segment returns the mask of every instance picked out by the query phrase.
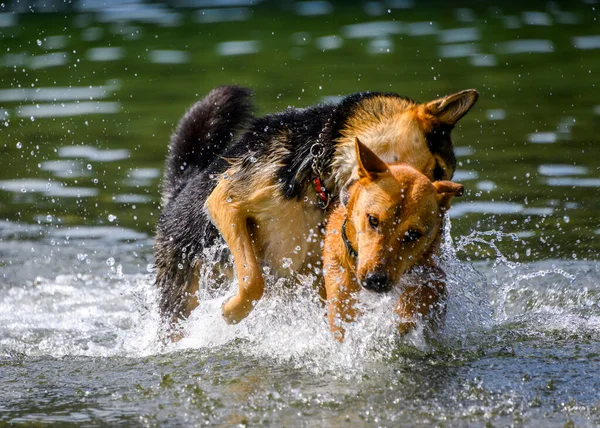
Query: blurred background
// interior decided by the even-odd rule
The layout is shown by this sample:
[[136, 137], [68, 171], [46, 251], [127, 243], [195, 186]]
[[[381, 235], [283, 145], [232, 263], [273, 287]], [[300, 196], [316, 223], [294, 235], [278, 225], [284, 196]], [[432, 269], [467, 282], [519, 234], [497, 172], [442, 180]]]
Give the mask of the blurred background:
[[[510, 259], [597, 258], [600, 247], [600, 175], [598, 66], [600, 62], [600, 27], [597, 1], [464, 1], [460, 2], [403, 0], [369, 1], [270, 1], [248, 0], [96, 1], [23, 0], [0, 3], [0, 236], [5, 242], [35, 237], [132, 240], [152, 236], [159, 213], [159, 184], [169, 137], [184, 110], [215, 86], [232, 83], [253, 88], [259, 114], [331, 101], [360, 90], [391, 91], [422, 101], [467, 88], [476, 88], [481, 94], [478, 103], [453, 132], [459, 163], [454, 179], [469, 189], [465, 197], [455, 201], [451, 216], [454, 237], [465, 236], [474, 231], [496, 231], [516, 234], [498, 243]], [[470, 243], [468, 258], [488, 258], [490, 250]]]

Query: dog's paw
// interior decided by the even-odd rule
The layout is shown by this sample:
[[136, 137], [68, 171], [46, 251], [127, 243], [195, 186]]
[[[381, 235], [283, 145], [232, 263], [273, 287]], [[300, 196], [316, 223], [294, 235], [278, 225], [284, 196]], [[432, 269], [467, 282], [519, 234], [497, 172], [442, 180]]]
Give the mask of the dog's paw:
[[229, 324], [237, 324], [249, 315], [253, 308], [253, 302], [248, 302], [242, 299], [238, 296], [234, 296], [224, 302], [221, 308], [223, 317], [225, 321]]

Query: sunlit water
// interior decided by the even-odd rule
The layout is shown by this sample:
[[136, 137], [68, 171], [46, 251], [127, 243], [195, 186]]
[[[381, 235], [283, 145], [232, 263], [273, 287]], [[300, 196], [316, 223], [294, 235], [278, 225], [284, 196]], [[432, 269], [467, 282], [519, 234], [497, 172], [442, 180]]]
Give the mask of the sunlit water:
[[[312, 278], [269, 281], [268, 292], [249, 317], [237, 326], [226, 325], [220, 315], [220, 304], [234, 291], [235, 283], [212, 289], [205, 283], [201, 305], [184, 324], [186, 335], [178, 344], [162, 341], [152, 274], [147, 265], [151, 244], [149, 239], [126, 240], [99, 238], [93, 227], [74, 238], [44, 236], [40, 239], [4, 239], [0, 251], [9, 262], [4, 269], [0, 313], [1, 410], [4, 421], [134, 421], [144, 423], [289, 423], [299, 416], [305, 424], [324, 423], [332, 426], [347, 421], [358, 423], [423, 425], [445, 422], [530, 423], [543, 415], [550, 424], [570, 420], [587, 426], [597, 423], [600, 357], [600, 271], [596, 263], [558, 260], [526, 264], [509, 263], [500, 252], [488, 262], [468, 263], [457, 259], [463, 247], [475, 243], [494, 247], [493, 240], [514, 238], [493, 232], [458, 238], [456, 245], [446, 244], [441, 261], [448, 275], [449, 294], [447, 322], [438, 332], [425, 332], [422, 328], [402, 338], [395, 334], [394, 292], [384, 296], [362, 293], [363, 317], [348, 328], [347, 340], [341, 345], [331, 338], [322, 306], [310, 288]], [[19, 259], [25, 252], [33, 255], [30, 260]]]
[[[68, 3], [49, 1], [0, 4], [0, 422], [19, 422], [145, 425], [339, 425], [402, 426], [461, 425], [600, 426], [600, 248], [598, 146], [600, 103], [596, 79], [599, 63], [598, 6], [592, 1], [441, 5], [402, 0], [345, 4], [329, 1], [283, 3], [251, 1], [182, 1], [180, 10], [156, 3], [109, 1]], [[176, 344], [162, 341], [153, 281], [152, 236], [160, 210], [158, 186], [169, 136], [184, 109], [216, 85], [236, 83], [255, 88], [259, 113], [338, 100], [345, 94], [362, 90], [394, 91], [422, 101], [470, 87], [480, 90], [480, 101], [453, 132], [458, 163], [455, 180], [465, 185], [466, 195], [454, 201], [441, 262], [448, 276], [449, 297], [446, 323], [438, 332], [422, 329], [398, 338], [392, 308], [398, 291], [385, 295], [360, 294], [363, 316], [350, 327], [343, 345], [331, 339], [323, 308], [311, 288], [314, 278], [293, 276], [268, 283], [266, 296], [247, 319], [235, 326], [226, 325], [220, 315], [220, 304], [235, 291], [236, 283], [218, 285], [202, 280], [201, 305], [182, 326], [186, 336]], [[30, 7], [59, 14], [30, 13]]]

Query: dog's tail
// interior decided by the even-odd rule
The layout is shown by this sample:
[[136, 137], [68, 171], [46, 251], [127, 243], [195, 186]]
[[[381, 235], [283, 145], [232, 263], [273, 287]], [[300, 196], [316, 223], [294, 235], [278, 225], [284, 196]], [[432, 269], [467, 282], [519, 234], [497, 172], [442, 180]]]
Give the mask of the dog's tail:
[[162, 187], [162, 202], [164, 207], [173, 198], [184, 182], [197, 173], [205, 169], [214, 161], [216, 157], [227, 149], [236, 135], [251, 117], [252, 104], [250, 99], [252, 92], [248, 89], [235, 86], [223, 86], [214, 89], [200, 101], [193, 105], [184, 115], [172, 136], [166, 161], [165, 170]]

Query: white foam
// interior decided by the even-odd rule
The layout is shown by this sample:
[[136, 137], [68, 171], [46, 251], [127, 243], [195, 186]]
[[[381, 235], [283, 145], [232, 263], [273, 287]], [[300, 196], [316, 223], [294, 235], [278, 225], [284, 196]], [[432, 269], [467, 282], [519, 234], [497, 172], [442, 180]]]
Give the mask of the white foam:
[[470, 57], [476, 55], [478, 52], [477, 45], [470, 43], [465, 44], [452, 44], [439, 46], [439, 56], [443, 58], [455, 58]]
[[298, 1], [293, 3], [295, 10], [298, 15], [305, 16], [312, 16], [325, 15], [329, 14], [333, 12], [333, 7], [331, 3], [327, 1], [315, 0], [317, 1]]
[[391, 38], [387, 37], [379, 37], [381, 38], [376, 38], [369, 41], [367, 48], [368, 52], [372, 54], [386, 54], [394, 52], [394, 44]]
[[549, 144], [556, 143], [558, 139], [556, 132], [536, 132], [528, 134], [527, 139], [528, 142], [538, 144]]
[[31, 101], [61, 101], [101, 99], [111, 95], [111, 92], [119, 89], [120, 85], [118, 81], [113, 80], [108, 82], [103, 86], [73, 87], [49, 87], [27, 88], [0, 89], [0, 101], [10, 102]]
[[541, 26], [548, 26], [552, 25], [552, 20], [549, 14], [544, 12], [536, 11], [523, 11], [522, 16], [523, 22], [528, 25]]
[[342, 31], [345, 38], [371, 38], [382, 37], [394, 34], [399, 34], [402, 29], [401, 23], [394, 21], [376, 21], [374, 22], [369, 22], [349, 25], [342, 27]]
[[333, 50], [341, 48], [343, 44], [343, 40], [339, 36], [335, 35], [320, 37], [316, 39], [316, 44], [318, 48], [323, 51]]
[[195, 15], [196, 21], [204, 24], [224, 22], [240, 22], [248, 20], [250, 16], [250, 9], [246, 8], [218, 8], [213, 9], [208, 9], [198, 10]]
[[149, 52], [150, 56], [150, 62], [154, 63], [163, 64], [183, 64], [189, 62], [189, 53], [184, 51], [172, 50], [153, 50]]
[[7, 12], [5, 13], [0, 13], [0, 28], [7, 28], [15, 26], [17, 23], [17, 19], [18, 15], [15, 13]]
[[559, 178], [550, 178], [546, 181], [548, 185], [554, 186], [577, 187], [600, 187], [600, 178], [575, 178], [561, 177]]
[[504, 109], [491, 109], [486, 111], [486, 116], [488, 120], [504, 120], [506, 117], [506, 113]]
[[46, 68], [62, 66], [67, 64], [70, 55], [66, 52], [55, 52], [47, 54], [34, 56], [29, 59], [29, 66], [33, 69], [42, 69]]
[[126, 149], [101, 150], [90, 146], [66, 146], [58, 149], [58, 156], [65, 158], [81, 158], [96, 161], [107, 162], [125, 159], [129, 158], [130, 154], [128, 150]]
[[477, 54], [470, 57], [470, 61], [473, 66], [480, 67], [493, 67], [497, 65], [497, 60], [495, 56], [491, 54]]
[[573, 45], [575, 48], [584, 50], [599, 49], [600, 47], [600, 35], [592, 35], [588, 36], [584, 36], [574, 37], [572, 40]]
[[455, 147], [454, 152], [455, 150], [455, 155], [458, 157], [470, 156], [474, 153], [474, 149], [472, 147], [468, 146], [457, 146], [459, 147]]
[[84, 176], [89, 174], [81, 161], [71, 160], [70, 161], [64, 160], [48, 160], [40, 163], [40, 169], [46, 171], [52, 172], [54, 176], [62, 178], [71, 177], [79, 177]]
[[112, 114], [117, 113], [120, 109], [120, 104], [117, 102], [77, 102], [73, 103], [49, 104], [41, 104], [33, 106], [20, 106], [17, 112], [17, 116], [28, 118], [67, 117], [80, 115], [101, 114]]
[[217, 45], [216, 50], [219, 55], [226, 56], [232, 56], [253, 54], [260, 51], [260, 41], [250, 40], [248, 41], [236, 41], [222, 42]]
[[180, 14], [170, 9], [165, 5], [160, 4], [138, 3], [127, 3], [123, 4], [106, 6], [101, 6], [97, 8], [97, 19], [101, 22], [110, 23], [135, 21], [156, 24], [167, 27], [174, 27], [180, 24], [182, 19]]
[[538, 172], [543, 175], [548, 176], [556, 177], [574, 175], [584, 175], [588, 173], [588, 168], [580, 166], [573, 165], [553, 164], [538, 165]]
[[478, 202], [454, 203], [449, 212], [450, 218], [457, 218], [470, 213], [495, 214], [514, 214], [521, 213], [524, 208], [523, 204], [518, 203], [506, 202], [480, 201]]
[[100, 62], [107, 62], [121, 60], [124, 56], [124, 49], [120, 47], [95, 47], [89, 49], [86, 53], [86, 57], [89, 61]]
[[464, 181], [473, 180], [478, 178], [478, 174], [476, 171], [468, 170], [462, 170], [458, 169], [460, 170], [456, 170], [453, 176], [453, 180], [455, 180], [459, 182]]
[[92, 197], [98, 195], [98, 190], [94, 188], [86, 188], [67, 185], [53, 180], [31, 179], [15, 179], [13, 180], [8, 180], [0, 181], [0, 189], [6, 191], [17, 193], [42, 193], [47, 196], [66, 197], [82, 198], [87, 197]]
[[481, 36], [478, 29], [474, 27], [467, 27], [463, 28], [459, 28], [444, 30], [439, 33], [441, 43], [460, 43], [474, 41], [480, 40]]

